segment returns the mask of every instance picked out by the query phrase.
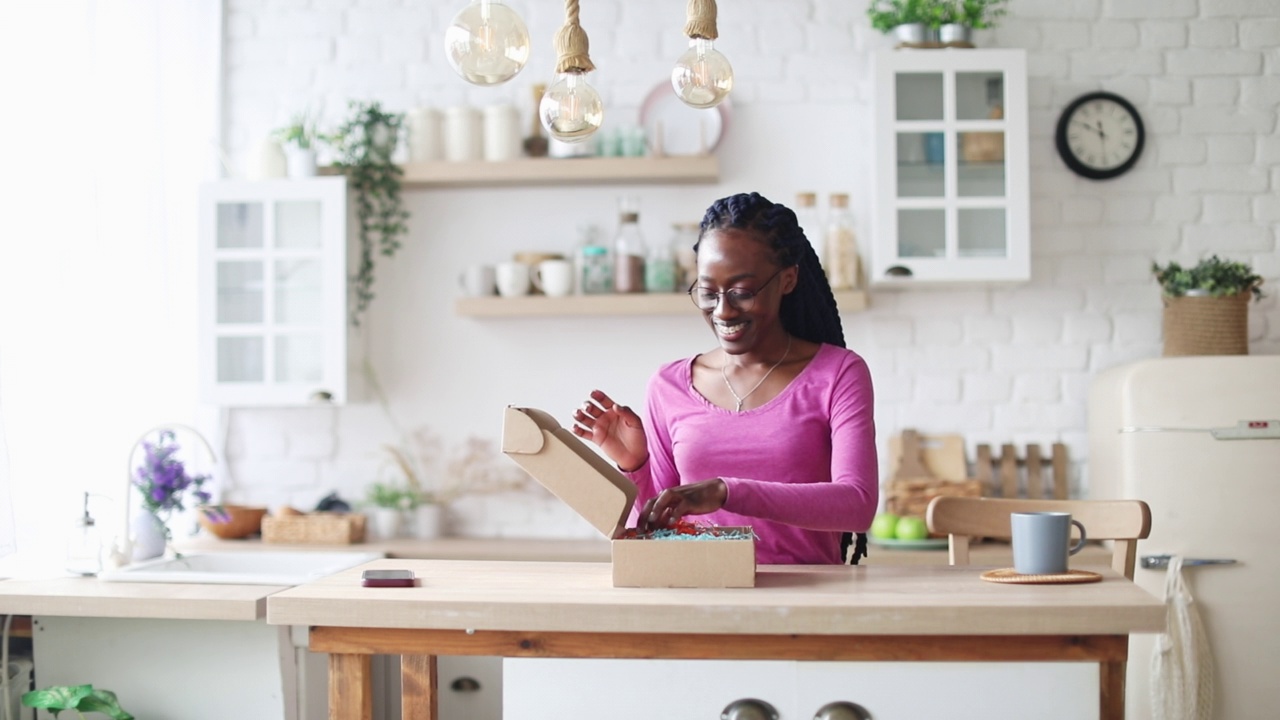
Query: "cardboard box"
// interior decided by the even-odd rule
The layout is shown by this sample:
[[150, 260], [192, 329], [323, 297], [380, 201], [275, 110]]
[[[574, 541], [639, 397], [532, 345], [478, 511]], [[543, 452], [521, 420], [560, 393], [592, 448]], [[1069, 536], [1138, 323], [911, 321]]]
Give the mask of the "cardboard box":
[[[620, 539], [637, 494], [635, 485], [605, 459], [593, 451], [546, 412], [531, 408], [507, 407], [505, 413], [502, 450], [556, 496], [575, 510], [611, 542], [613, 586], [618, 587], [695, 587], [700, 588], [753, 587], [755, 582], [755, 539], [677, 540]], [[751, 530], [747, 528], [721, 528], [727, 530]]]

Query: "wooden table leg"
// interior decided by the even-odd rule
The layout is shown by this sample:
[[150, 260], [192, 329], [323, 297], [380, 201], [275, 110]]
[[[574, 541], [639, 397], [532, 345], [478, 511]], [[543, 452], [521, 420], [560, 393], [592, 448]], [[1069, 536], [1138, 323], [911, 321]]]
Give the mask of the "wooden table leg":
[[1100, 687], [1101, 695], [1100, 720], [1124, 720], [1125, 716], [1126, 674], [1126, 662], [1122, 661], [1116, 662], [1100, 662]]
[[372, 694], [371, 655], [363, 654], [331, 654], [329, 661], [329, 720], [372, 720]]
[[433, 655], [401, 655], [401, 678], [402, 720], [438, 720], [438, 686], [437, 657]]

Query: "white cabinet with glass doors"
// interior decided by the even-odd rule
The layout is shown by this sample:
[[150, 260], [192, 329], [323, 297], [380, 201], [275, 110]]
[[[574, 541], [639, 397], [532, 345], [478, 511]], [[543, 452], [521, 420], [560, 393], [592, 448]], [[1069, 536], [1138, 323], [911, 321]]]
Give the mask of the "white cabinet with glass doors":
[[223, 181], [202, 184], [200, 198], [199, 260], [201, 387], [203, 401], [226, 406], [290, 406], [325, 400], [342, 404], [347, 398], [346, 178], [325, 177], [301, 180]]
[[873, 145], [875, 177], [872, 211], [871, 282], [882, 287], [967, 282], [1022, 282], [1030, 278], [1029, 176], [1025, 52], [1021, 50], [907, 49], [876, 53], [874, 69], [875, 99]]

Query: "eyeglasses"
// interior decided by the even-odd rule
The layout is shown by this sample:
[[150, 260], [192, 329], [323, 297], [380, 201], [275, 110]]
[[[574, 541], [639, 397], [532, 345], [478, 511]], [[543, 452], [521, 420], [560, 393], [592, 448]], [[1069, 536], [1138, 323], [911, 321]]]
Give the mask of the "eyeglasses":
[[775, 273], [755, 290], [750, 290], [743, 288], [731, 288], [721, 292], [705, 287], [695, 285], [690, 287], [687, 292], [695, 306], [704, 311], [714, 311], [719, 305], [722, 297], [728, 300], [729, 305], [740, 311], [749, 311], [753, 306], [757, 295], [761, 292], [783, 271], [788, 269], [784, 267]]

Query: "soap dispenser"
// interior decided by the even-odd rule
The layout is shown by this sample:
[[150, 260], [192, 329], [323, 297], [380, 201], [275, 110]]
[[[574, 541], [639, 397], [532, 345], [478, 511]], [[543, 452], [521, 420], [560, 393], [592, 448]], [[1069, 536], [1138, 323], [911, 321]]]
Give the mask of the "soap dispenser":
[[82, 516], [76, 519], [68, 543], [66, 563], [66, 570], [74, 574], [90, 576], [96, 575], [102, 570], [101, 557], [102, 546], [100, 534], [95, 521], [89, 510], [89, 493], [85, 491], [83, 512]]

